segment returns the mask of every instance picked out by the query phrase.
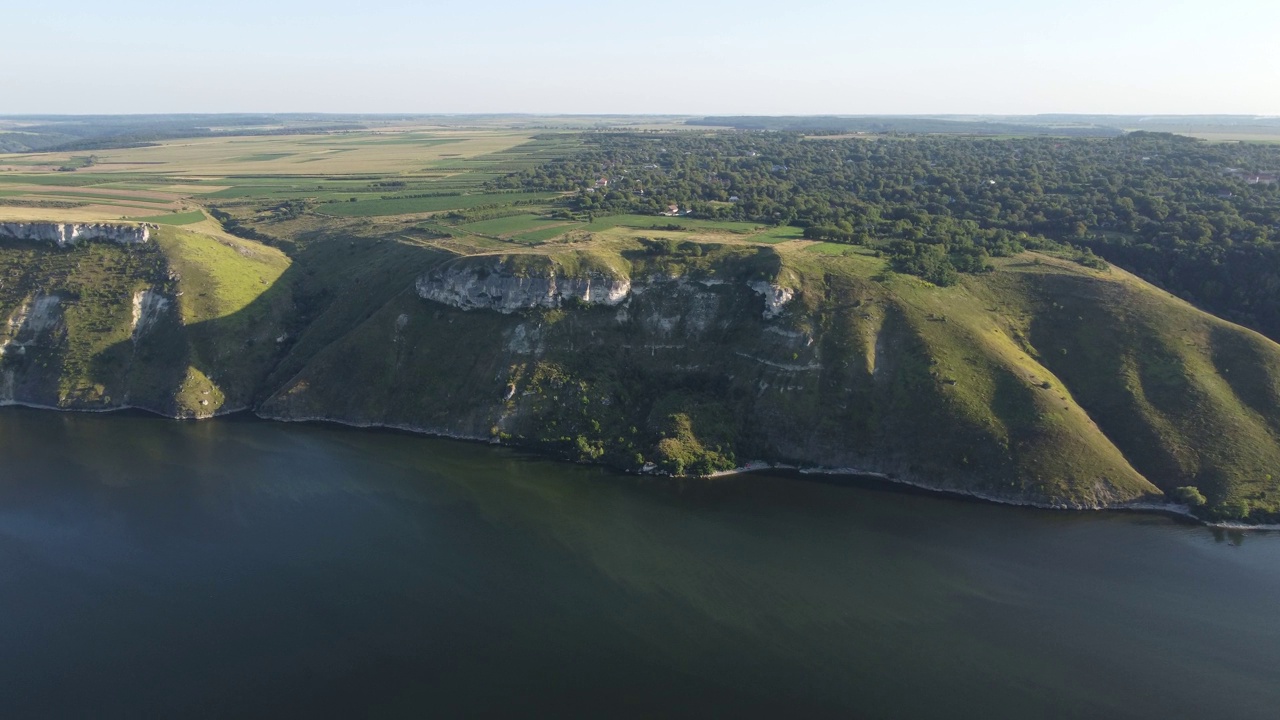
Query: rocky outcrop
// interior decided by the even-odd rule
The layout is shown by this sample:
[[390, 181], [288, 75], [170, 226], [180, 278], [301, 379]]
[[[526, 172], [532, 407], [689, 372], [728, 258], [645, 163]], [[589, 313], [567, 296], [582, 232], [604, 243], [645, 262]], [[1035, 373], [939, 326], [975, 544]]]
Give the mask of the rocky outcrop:
[[0, 357], [9, 354], [25, 354], [27, 347], [37, 343], [43, 335], [56, 326], [61, 318], [61, 298], [56, 295], [38, 295], [23, 304], [13, 313], [4, 326], [0, 328]]
[[[416, 284], [417, 293], [422, 298], [465, 310], [487, 309], [507, 314], [526, 309], [561, 307], [566, 301], [577, 300], [589, 305], [619, 306], [623, 304], [633, 295], [642, 294], [655, 287], [684, 296], [695, 286], [707, 288], [726, 283], [718, 278], [695, 281], [657, 275], [640, 280], [634, 286], [629, 278], [619, 272], [600, 268], [568, 270], [562, 265], [543, 257], [533, 264], [518, 256], [467, 258], [447, 265], [419, 278]], [[794, 289], [761, 280], [745, 283], [754, 292], [764, 297], [763, 319], [777, 319], [795, 295]], [[671, 324], [687, 313], [699, 309], [696, 304], [681, 307], [670, 320]], [[695, 298], [714, 302], [719, 297], [714, 294], [694, 293]], [[627, 308], [619, 311], [628, 315]]]
[[52, 243], [60, 247], [65, 247], [89, 240], [102, 240], [124, 244], [137, 244], [147, 242], [150, 238], [150, 232], [155, 226], [146, 223], [134, 224], [27, 222], [1, 222], [0, 227], [0, 237]]
[[579, 300], [584, 303], [614, 306], [623, 302], [631, 291], [630, 279], [622, 275], [595, 269], [570, 273], [554, 262], [521, 267], [509, 258], [486, 259], [476, 261], [467, 260], [451, 264], [419, 278], [415, 286], [420, 297], [465, 310], [486, 309], [508, 314], [520, 310], [539, 308], [555, 308], [570, 300]]
[[754, 292], [764, 296], [765, 304], [763, 315], [764, 319], [774, 319], [781, 315], [786, 305], [794, 296], [793, 289], [762, 281], [754, 281], [748, 284]]
[[158, 292], [149, 289], [136, 292], [133, 297], [132, 308], [132, 338], [135, 343], [154, 326], [164, 312], [170, 305], [170, 300]]

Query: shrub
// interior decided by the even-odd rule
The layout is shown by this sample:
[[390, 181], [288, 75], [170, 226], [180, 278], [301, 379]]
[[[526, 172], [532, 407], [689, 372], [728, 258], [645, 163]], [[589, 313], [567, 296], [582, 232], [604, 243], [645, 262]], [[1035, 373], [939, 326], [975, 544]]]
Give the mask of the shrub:
[[1196, 486], [1182, 486], [1174, 489], [1172, 495], [1178, 502], [1191, 507], [1200, 507], [1205, 505], [1208, 501]]

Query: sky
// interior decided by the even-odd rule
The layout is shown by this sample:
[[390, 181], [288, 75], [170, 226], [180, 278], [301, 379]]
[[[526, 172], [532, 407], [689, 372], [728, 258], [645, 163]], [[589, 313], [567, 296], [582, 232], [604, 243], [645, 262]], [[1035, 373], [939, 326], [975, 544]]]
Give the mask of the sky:
[[677, 114], [1006, 114], [1063, 113], [1280, 115], [1280, 0], [852, 0], [682, 0], [592, 0], [410, 2], [402, 0], [272, 0], [181, 3], [144, 0], [46, 0], [6, 6], [0, 54], [0, 114], [68, 113], [265, 112]]

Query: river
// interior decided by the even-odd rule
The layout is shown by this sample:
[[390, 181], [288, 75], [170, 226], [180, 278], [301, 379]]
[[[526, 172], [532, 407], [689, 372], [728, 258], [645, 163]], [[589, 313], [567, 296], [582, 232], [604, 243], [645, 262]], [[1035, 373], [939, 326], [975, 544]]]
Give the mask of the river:
[[1004, 718], [1276, 717], [1280, 704], [1280, 534], [1218, 531], [1159, 515], [1045, 512], [908, 492], [871, 480], [823, 481], [765, 472], [701, 482], [627, 476], [476, 444], [330, 426], [280, 424], [237, 418], [185, 424], [137, 414], [85, 415], [0, 408], [0, 717], [312, 716], [435, 717], [470, 715]]

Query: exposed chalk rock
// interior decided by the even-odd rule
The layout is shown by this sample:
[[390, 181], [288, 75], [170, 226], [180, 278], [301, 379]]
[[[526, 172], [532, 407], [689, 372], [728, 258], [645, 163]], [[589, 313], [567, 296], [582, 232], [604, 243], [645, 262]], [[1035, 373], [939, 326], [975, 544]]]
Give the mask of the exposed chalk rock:
[[0, 327], [0, 355], [25, 353], [26, 347], [37, 344], [43, 335], [56, 326], [61, 318], [60, 306], [61, 298], [56, 295], [38, 295], [25, 302], [10, 316], [5, 327]]
[[0, 237], [8, 237], [17, 239], [52, 243], [60, 247], [65, 247], [89, 240], [104, 240], [124, 244], [138, 244], [147, 242], [150, 238], [150, 231], [156, 226], [146, 223], [134, 224], [85, 223], [24, 222], [0, 222]]
[[781, 315], [787, 303], [793, 298], [795, 293], [793, 289], [762, 281], [754, 281], [748, 284], [752, 290], [764, 296], [765, 302], [765, 309], [762, 314], [765, 319], [774, 319]]
[[134, 293], [133, 300], [132, 327], [132, 338], [136, 342], [156, 323], [163, 313], [171, 304], [169, 300], [158, 292], [149, 289], [140, 291]]
[[465, 310], [487, 309], [506, 314], [525, 309], [558, 307], [566, 301], [576, 299], [588, 304], [615, 306], [623, 302], [632, 288], [628, 278], [596, 270], [567, 274], [554, 264], [516, 270], [504, 259], [479, 262], [457, 262], [419, 278], [415, 286], [420, 297]]

